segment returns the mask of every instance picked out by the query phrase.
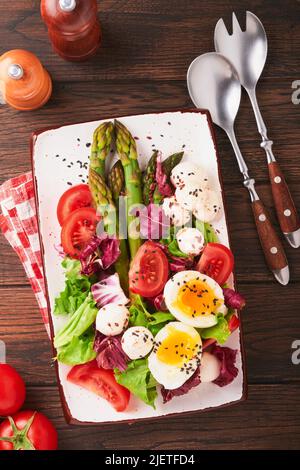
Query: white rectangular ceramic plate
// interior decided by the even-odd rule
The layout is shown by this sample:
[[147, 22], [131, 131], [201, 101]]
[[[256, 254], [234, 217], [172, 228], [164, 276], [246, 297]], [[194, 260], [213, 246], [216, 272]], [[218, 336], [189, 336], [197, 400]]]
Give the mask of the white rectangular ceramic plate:
[[[64, 287], [64, 275], [57, 247], [60, 242], [60, 227], [57, 221], [56, 209], [59, 198], [69, 187], [87, 180], [90, 147], [93, 131], [104, 120], [67, 126], [35, 133], [33, 137], [32, 155], [41, 242], [42, 248], [52, 335], [61, 327], [63, 320], [53, 316], [54, 300]], [[126, 412], [118, 413], [103, 399], [77, 386], [71, 384], [65, 380], [70, 367], [57, 363], [57, 371], [62, 401], [67, 421], [75, 423], [97, 423], [123, 421], [159, 417], [171, 414], [204, 410], [232, 404], [245, 398], [246, 388], [240, 331], [238, 329], [225, 345], [238, 350], [237, 358], [238, 376], [231, 384], [223, 388], [213, 384], [201, 384], [186, 395], [176, 398], [164, 405], [159, 393], [155, 410], [148, 406], [138, 399], [132, 396]], [[214, 189], [222, 193], [222, 186], [216, 146], [210, 118], [208, 112], [195, 110], [128, 116], [119, 118], [129, 129], [136, 138], [140, 165], [143, 170], [154, 148], [159, 148], [163, 153], [164, 158], [183, 149], [185, 153], [185, 159], [199, 164], [206, 169], [214, 183]], [[220, 216], [214, 225], [219, 234], [220, 242], [228, 246], [229, 242], [224, 207], [223, 205]]]

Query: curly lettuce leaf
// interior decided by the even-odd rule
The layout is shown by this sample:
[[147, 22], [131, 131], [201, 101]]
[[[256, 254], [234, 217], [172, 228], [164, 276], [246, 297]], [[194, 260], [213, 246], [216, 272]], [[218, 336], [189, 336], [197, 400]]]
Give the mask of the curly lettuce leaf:
[[84, 334], [79, 337], [74, 336], [70, 342], [58, 350], [57, 359], [59, 362], [72, 366], [86, 363], [96, 358], [96, 353], [93, 348], [95, 335], [94, 329], [91, 326]]
[[221, 313], [216, 315], [216, 316], [218, 323], [214, 326], [208, 328], [202, 329], [200, 334], [201, 334], [202, 339], [208, 339], [212, 338], [216, 340], [219, 344], [224, 344], [227, 340], [231, 334], [230, 328], [229, 328], [227, 319]]
[[148, 367], [148, 359], [140, 359], [129, 362], [126, 371], [122, 372], [117, 369], [114, 370], [115, 377], [117, 382], [125, 387], [134, 395], [141, 399], [146, 404], [155, 408], [155, 400], [157, 396], [156, 382], [151, 373]]
[[169, 322], [175, 320], [174, 316], [168, 312], [159, 311], [152, 313], [148, 312], [144, 303], [140, 296], [136, 296], [134, 302], [129, 309], [130, 314], [129, 325], [132, 326], [143, 326], [147, 328], [151, 331], [154, 336]]
[[204, 237], [205, 244], [206, 243], [217, 243], [219, 242], [219, 238], [211, 224], [197, 220], [196, 219], [195, 225], [197, 229], [201, 231]]
[[86, 276], [81, 273], [81, 265], [79, 260], [74, 260], [67, 257], [62, 261], [62, 266], [65, 270], [66, 281], [65, 282], [65, 288], [55, 300], [54, 313], [56, 315], [73, 315], [85, 300], [89, 293], [92, 285], [96, 280], [95, 278]]
[[84, 334], [95, 321], [97, 316], [98, 310], [91, 294], [89, 294], [84, 301], [70, 319], [64, 326], [55, 336], [54, 340], [54, 344], [55, 348], [60, 348], [67, 345], [72, 341], [74, 337], [77, 338]]

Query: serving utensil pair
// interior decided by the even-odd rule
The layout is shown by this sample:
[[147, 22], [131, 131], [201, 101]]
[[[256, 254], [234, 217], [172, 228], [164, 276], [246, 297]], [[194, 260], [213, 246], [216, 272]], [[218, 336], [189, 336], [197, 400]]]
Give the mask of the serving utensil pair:
[[258, 105], [256, 95], [256, 86], [265, 64], [268, 46], [266, 33], [260, 20], [251, 12], [246, 13], [246, 30], [242, 31], [235, 14], [233, 12], [233, 34], [229, 34], [222, 18], [217, 23], [214, 36], [216, 52], [204, 54], [196, 58], [189, 67], [187, 77], [188, 89], [192, 100], [196, 107], [209, 109], [213, 121], [227, 133], [233, 147], [239, 167], [244, 179], [244, 185], [249, 191], [256, 226], [267, 264], [278, 282], [286, 286], [289, 281], [289, 268], [283, 246], [273, 226], [267, 211], [255, 188], [255, 180], [250, 177], [248, 169], [237, 142], [234, 129], [235, 120], [240, 106], [241, 94], [241, 87], [244, 87], [248, 94], [254, 111], [258, 130], [262, 137], [261, 147], [265, 150], [266, 154], [273, 197], [278, 218], [282, 231], [290, 245], [297, 249], [300, 245], [300, 220], [284, 177], [272, 151], [273, 142], [268, 139], [267, 130]]

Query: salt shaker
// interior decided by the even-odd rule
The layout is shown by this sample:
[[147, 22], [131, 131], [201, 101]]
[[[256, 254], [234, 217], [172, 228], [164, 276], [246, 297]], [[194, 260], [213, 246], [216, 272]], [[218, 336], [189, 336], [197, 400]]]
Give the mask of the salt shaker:
[[0, 58], [0, 94], [2, 103], [6, 103], [18, 110], [25, 111], [29, 111], [37, 109], [43, 106], [50, 98], [52, 91], [52, 82], [50, 76], [37, 57], [29, 51], [16, 49], [4, 53]]
[[41, 0], [41, 15], [48, 28], [48, 33], [54, 49], [63, 59], [75, 62], [86, 60], [95, 54], [101, 43], [101, 33], [100, 24], [97, 15], [97, 0]]

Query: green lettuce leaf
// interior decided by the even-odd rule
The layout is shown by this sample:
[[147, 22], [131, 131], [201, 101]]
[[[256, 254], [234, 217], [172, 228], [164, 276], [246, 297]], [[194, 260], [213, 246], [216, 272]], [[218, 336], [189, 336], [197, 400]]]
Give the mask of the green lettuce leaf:
[[199, 221], [200, 220], [196, 220], [195, 225], [197, 229], [201, 231], [204, 237], [205, 243], [218, 243], [219, 241], [219, 239], [214, 229], [211, 224]]
[[129, 326], [143, 326], [147, 328], [151, 331], [154, 337], [169, 321], [175, 321], [175, 317], [171, 313], [167, 312], [158, 311], [153, 313], [149, 313], [146, 308], [145, 304], [140, 296], [135, 296], [134, 302], [129, 309], [130, 315]]
[[154, 403], [157, 396], [156, 382], [149, 370], [148, 365], [148, 359], [140, 359], [129, 362], [126, 371], [121, 372], [117, 369], [114, 370], [115, 377], [117, 382], [127, 388], [133, 394], [138, 397], [149, 406], [155, 407]]
[[188, 255], [182, 252], [179, 248], [178, 243], [176, 238], [175, 238], [169, 243], [168, 248], [169, 254], [176, 257], [180, 257], [187, 258], [188, 256]]
[[95, 333], [94, 329], [91, 326], [84, 334], [79, 337], [73, 336], [72, 341], [58, 350], [57, 359], [59, 362], [72, 366], [86, 363], [96, 358], [96, 353], [93, 348]]
[[208, 339], [212, 338], [216, 340], [219, 344], [224, 344], [227, 340], [229, 337], [231, 333], [228, 326], [228, 322], [226, 318], [220, 313], [216, 315], [216, 317], [218, 322], [216, 325], [209, 328], [205, 328], [201, 330], [200, 334], [203, 340], [204, 339]]
[[89, 294], [84, 301], [61, 330], [55, 335], [54, 341], [54, 345], [57, 349], [67, 345], [72, 341], [74, 337], [79, 337], [86, 332], [96, 319], [97, 314], [98, 310], [91, 294]]
[[65, 270], [66, 281], [65, 282], [65, 288], [55, 300], [54, 315], [70, 315], [74, 314], [87, 297], [91, 289], [91, 285], [96, 281], [93, 276], [89, 277], [81, 274], [81, 265], [79, 260], [73, 260], [67, 257], [62, 261], [62, 266]]

